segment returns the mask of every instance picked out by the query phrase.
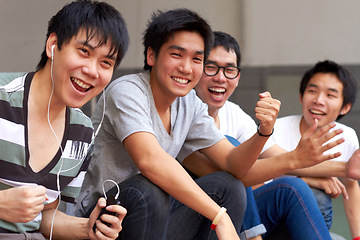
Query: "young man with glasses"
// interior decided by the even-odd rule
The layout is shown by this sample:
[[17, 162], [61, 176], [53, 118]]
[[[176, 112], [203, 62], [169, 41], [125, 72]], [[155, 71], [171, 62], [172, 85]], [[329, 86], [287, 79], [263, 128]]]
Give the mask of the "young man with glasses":
[[[256, 205], [258, 208], [258, 214], [267, 231], [263, 236], [268, 237], [274, 237], [278, 228], [284, 224], [292, 239], [331, 239], [328, 230], [318, 208], [314, 197], [309, 187], [301, 179], [289, 177], [275, 180], [254, 190], [254, 194], [256, 203], [255, 208], [248, 209], [245, 215], [243, 229], [244, 239], [260, 239], [261, 229], [256, 221], [252, 222], [257, 214]], [[214, 118], [216, 126], [225, 134], [236, 139], [229, 139], [236, 144], [246, 143], [254, 134], [266, 138], [272, 133], [263, 134], [252, 119], [235, 104], [227, 100], [236, 88], [240, 77], [240, 63], [241, 59], [240, 50], [236, 40], [226, 33], [215, 32], [215, 42], [204, 67], [204, 73], [195, 88], [197, 94], [208, 106], [209, 115]], [[323, 155], [324, 151], [329, 147], [339, 144], [342, 140], [321, 146], [331, 138], [326, 133], [334, 126], [330, 124], [325, 126], [320, 130], [314, 133], [314, 129], [308, 131], [294, 151], [273, 157], [265, 158], [256, 162], [244, 176], [240, 178], [246, 186], [252, 186], [281, 175], [296, 168], [307, 167], [338, 156], [340, 153]], [[191, 172], [198, 176], [202, 176], [219, 169], [198, 152], [194, 152], [183, 161], [183, 165]], [[269, 93], [262, 93], [255, 109], [256, 117], [262, 120], [265, 112], [267, 116], [277, 116], [279, 102], [271, 97]], [[261, 155], [267, 156], [278, 150], [270, 138], [264, 147]], [[254, 206], [249, 197], [247, 206]], [[182, 149], [182, 157], [186, 155], [186, 149]]]

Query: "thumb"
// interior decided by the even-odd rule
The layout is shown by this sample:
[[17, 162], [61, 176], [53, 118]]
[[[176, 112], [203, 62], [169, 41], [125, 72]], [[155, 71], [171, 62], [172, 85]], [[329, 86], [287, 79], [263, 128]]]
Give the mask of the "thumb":
[[102, 208], [106, 207], [106, 199], [102, 197], [101, 199], [100, 197], [97, 203], [90, 216], [90, 218], [94, 218], [96, 220], [100, 213]]
[[259, 93], [259, 96], [260, 98], [271, 97], [271, 96], [270, 92], [266, 91], [265, 92]]

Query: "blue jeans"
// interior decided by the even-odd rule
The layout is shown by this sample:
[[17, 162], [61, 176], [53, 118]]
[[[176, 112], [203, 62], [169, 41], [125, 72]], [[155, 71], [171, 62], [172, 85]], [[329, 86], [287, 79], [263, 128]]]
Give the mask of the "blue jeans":
[[[127, 213], [122, 224], [123, 228], [118, 239], [142, 240], [143, 239], [155, 240], [169, 239], [174, 240], [179, 239], [183, 240], [206, 239], [217, 239], [216, 233], [210, 229], [211, 221], [201, 215], [173, 198], [140, 174], [126, 180], [119, 184], [121, 190], [120, 197], [121, 205], [127, 209]], [[229, 174], [224, 172], [216, 172], [196, 179], [195, 181], [213, 200], [221, 206], [225, 207], [239, 234], [246, 206], [245, 188], [241, 182]], [[117, 191], [116, 186], [106, 194], [111, 194]]]
[[332, 217], [333, 213], [332, 206], [332, 201], [330, 195], [327, 194], [322, 190], [314, 188], [311, 188], [312, 191], [318, 204], [320, 211], [321, 212], [323, 216], [328, 229], [330, 229], [332, 224]]
[[284, 177], [275, 180], [263, 186], [258, 188], [253, 191], [262, 223], [266, 226], [267, 232], [264, 236], [264, 239], [284, 239], [282, 238], [273, 236], [279, 233], [278, 228], [282, 229], [281, 234], [282, 236], [286, 231], [292, 240], [301, 240], [326, 239], [331, 240], [331, 238], [323, 217], [320, 212], [314, 196], [309, 187], [303, 180], [295, 177]]
[[[256, 204], [253, 194], [252, 187], [247, 187], [246, 189], [247, 203], [247, 207], [245, 212], [245, 216], [243, 221], [241, 229], [240, 238], [245, 240], [251, 238], [264, 234], [266, 230], [264, 226], [261, 222], [260, 218]], [[227, 139], [236, 147], [236, 146], [240, 145], [239, 141], [236, 139], [230, 136], [226, 135]]]

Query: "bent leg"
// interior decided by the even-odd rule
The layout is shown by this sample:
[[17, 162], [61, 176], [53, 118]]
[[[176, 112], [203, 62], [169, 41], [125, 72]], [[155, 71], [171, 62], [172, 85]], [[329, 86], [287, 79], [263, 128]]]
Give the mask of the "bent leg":
[[[229, 174], [224, 172], [216, 172], [196, 179], [196, 183], [219, 205], [225, 207], [238, 233], [239, 234], [246, 207], [246, 194], [244, 185], [240, 181]], [[211, 221], [183, 204], [175, 199], [172, 199], [170, 218], [167, 234], [167, 239], [177, 240], [212, 239], [217, 239], [216, 233], [210, 229]]]
[[[141, 240], [165, 239], [165, 234], [167, 227], [167, 223], [170, 207], [170, 196], [165, 192], [146, 178], [140, 174], [130, 178], [119, 184], [120, 190], [121, 188], [120, 197], [121, 205], [127, 209], [127, 213], [122, 224], [123, 229], [121, 231], [118, 239]], [[117, 190], [115, 186], [113, 189], [109, 190], [107, 194], [115, 193]]]
[[277, 179], [259, 188], [254, 190], [254, 195], [262, 222], [265, 226], [268, 232], [263, 236], [267, 237], [272, 235], [271, 234], [275, 229], [283, 224], [286, 228], [291, 238], [295, 240], [312, 239], [331, 239], [330, 235], [319, 209], [314, 196], [309, 187], [303, 180], [293, 177], [285, 177], [283, 178]]

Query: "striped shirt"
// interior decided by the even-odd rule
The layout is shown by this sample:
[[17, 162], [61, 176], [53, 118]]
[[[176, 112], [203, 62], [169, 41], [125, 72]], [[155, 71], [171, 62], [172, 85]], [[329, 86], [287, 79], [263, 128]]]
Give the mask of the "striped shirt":
[[[63, 151], [59, 148], [58, 152], [45, 168], [38, 172], [33, 172], [29, 164], [29, 151], [27, 135], [27, 118], [29, 89], [34, 73], [28, 73], [23, 76], [8, 80], [0, 86], [0, 190], [4, 190], [12, 187], [30, 185], [41, 185], [47, 188], [46, 194], [49, 198], [46, 204], [55, 201], [59, 196], [59, 192], [61, 192], [61, 200], [68, 202], [75, 202], [80, 190], [89, 161], [86, 155], [90, 146], [93, 136], [93, 130], [91, 120], [84, 114], [79, 109], [67, 108], [64, 134], [61, 144]], [[41, 220], [41, 212], [34, 220], [27, 223], [10, 223], [0, 219], [0, 228], [15, 232], [25, 232], [38, 230]], [[57, 186], [58, 179], [60, 188], [59, 190]]]

